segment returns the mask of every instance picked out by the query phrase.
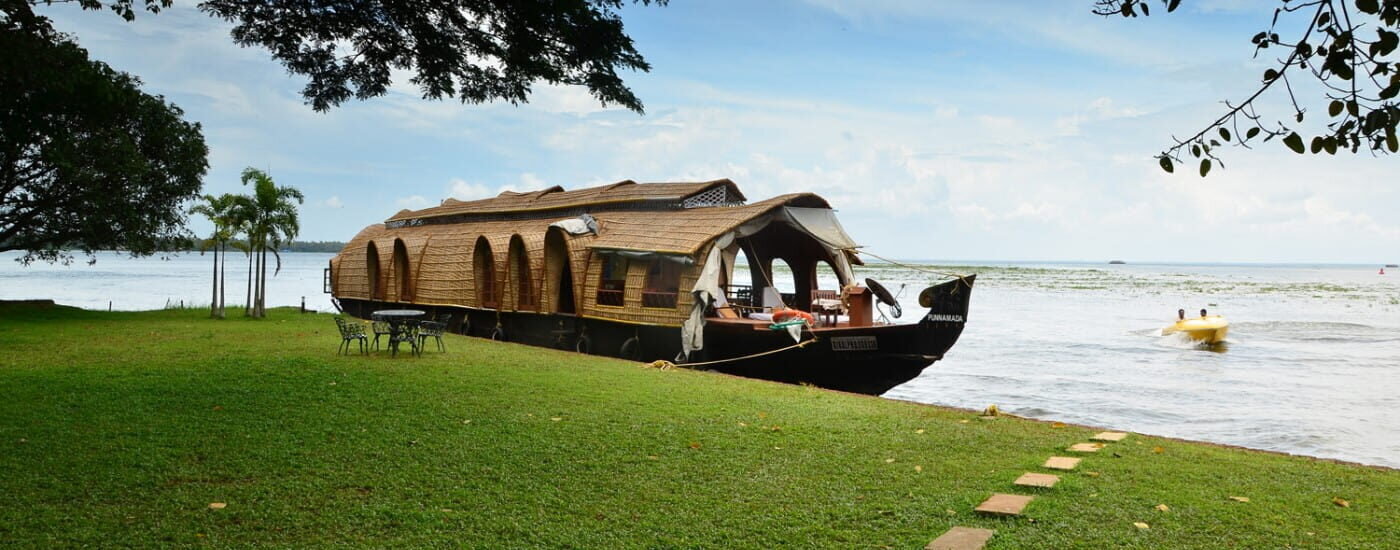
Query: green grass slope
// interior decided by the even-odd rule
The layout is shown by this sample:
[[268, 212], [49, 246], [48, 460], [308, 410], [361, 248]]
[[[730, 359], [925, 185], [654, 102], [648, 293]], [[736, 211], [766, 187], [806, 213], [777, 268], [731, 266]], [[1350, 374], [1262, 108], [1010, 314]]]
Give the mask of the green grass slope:
[[[336, 356], [337, 335], [331, 317], [276, 309], [268, 320], [208, 320], [200, 310], [112, 313], [0, 304], [0, 544], [15, 547], [196, 545], [233, 546], [438, 546], [498, 548], [919, 548], [954, 524], [997, 529], [988, 548], [1385, 548], [1400, 540], [1400, 472], [1137, 436], [1090, 455], [1054, 489], [1027, 492], [1011, 482], [1094, 431], [1009, 418], [983, 420], [961, 411], [683, 370], [660, 371], [621, 361], [453, 336], [446, 352], [422, 356]], [[993, 492], [1035, 493], [1037, 497], [1020, 519], [979, 518], [971, 509]]]

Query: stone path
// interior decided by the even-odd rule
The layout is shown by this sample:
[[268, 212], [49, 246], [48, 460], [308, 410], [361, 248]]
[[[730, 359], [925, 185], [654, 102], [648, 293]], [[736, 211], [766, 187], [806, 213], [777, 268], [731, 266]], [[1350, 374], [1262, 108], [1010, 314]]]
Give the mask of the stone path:
[[1129, 434], [1122, 432], [1102, 432], [1091, 437], [1091, 440], [1095, 441], [1112, 442], [1117, 442], [1122, 440]]
[[1047, 488], [1052, 488], [1060, 480], [1059, 476], [1049, 474], [1033, 473], [1029, 472], [1024, 474], [1014, 481], [1015, 485], [1032, 487]]
[[[952, 528], [929, 543], [924, 550], [981, 550], [994, 534], [993, 530], [957, 526]], [[1035, 496], [995, 493], [974, 509], [977, 513], [999, 516], [1019, 516]], [[1057, 475], [1032, 472], [1025, 472], [1012, 483], [1017, 486], [1043, 488], [1053, 488], [1061, 479]], [[1075, 470], [1082, 458], [1052, 456], [1043, 464], [1043, 468], [1065, 471]], [[1127, 437], [1128, 433], [1107, 431], [1098, 433], [1091, 437], [1092, 442], [1118, 442]], [[1086, 453], [1095, 452], [1105, 447], [1105, 443], [1091, 443], [1075, 443], [1068, 447], [1068, 451]]]
[[1050, 457], [1042, 467], [1059, 470], [1071, 470], [1075, 469], [1081, 460], [1080, 458], [1062, 457]]
[[1033, 496], [1028, 496], [1009, 494], [996, 493], [975, 508], [976, 512], [993, 515], [1020, 515], [1023, 510], [1034, 498]]
[[925, 550], [981, 550], [987, 541], [994, 535], [995, 531], [986, 529], [962, 527], [954, 527], [926, 545]]

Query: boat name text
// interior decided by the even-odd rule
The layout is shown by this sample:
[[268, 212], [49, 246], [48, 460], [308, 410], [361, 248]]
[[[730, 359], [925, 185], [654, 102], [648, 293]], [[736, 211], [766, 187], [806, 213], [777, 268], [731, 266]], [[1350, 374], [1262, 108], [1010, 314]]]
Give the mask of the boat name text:
[[871, 351], [878, 350], [878, 344], [876, 336], [849, 336], [847, 337], [833, 337], [831, 340], [831, 349], [834, 351]]

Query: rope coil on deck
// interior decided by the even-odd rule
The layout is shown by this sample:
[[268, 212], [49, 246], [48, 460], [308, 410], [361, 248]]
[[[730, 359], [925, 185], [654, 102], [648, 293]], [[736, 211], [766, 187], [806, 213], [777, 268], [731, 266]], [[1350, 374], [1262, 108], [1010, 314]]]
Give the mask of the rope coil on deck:
[[[689, 368], [719, 364], [756, 358], [783, 352], [797, 348], [802, 348], [818, 340], [815, 336], [808, 339], [786, 347], [766, 351], [738, 357], [695, 363], [687, 363], [682, 366]], [[675, 363], [665, 360], [657, 360], [652, 362], [643, 364], [644, 368], [655, 368], [661, 370], [667, 370], [678, 367]]]

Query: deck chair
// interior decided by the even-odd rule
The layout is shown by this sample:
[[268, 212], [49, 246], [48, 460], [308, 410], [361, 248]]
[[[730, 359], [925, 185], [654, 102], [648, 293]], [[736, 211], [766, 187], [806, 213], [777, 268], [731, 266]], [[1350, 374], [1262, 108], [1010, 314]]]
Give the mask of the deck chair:
[[724, 295], [720, 294], [715, 297], [714, 308], [716, 314], [719, 318], [730, 319], [738, 319], [741, 317], [734, 306], [730, 304]]

